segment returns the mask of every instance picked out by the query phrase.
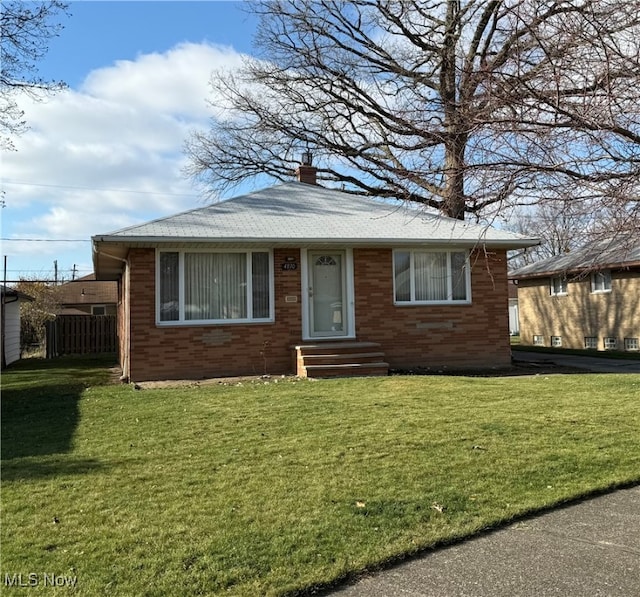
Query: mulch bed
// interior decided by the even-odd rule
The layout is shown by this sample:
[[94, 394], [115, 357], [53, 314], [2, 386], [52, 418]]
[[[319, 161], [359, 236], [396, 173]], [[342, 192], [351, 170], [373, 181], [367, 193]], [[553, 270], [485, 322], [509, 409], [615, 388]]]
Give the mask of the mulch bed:
[[[557, 365], [551, 362], [531, 362], [514, 360], [509, 368], [472, 369], [441, 367], [418, 367], [406, 369], [389, 369], [389, 375], [413, 375], [417, 376], [438, 375], [481, 377], [505, 377], [585, 373], [584, 370], [571, 367]], [[288, 383], [300, 381], [318, 381], [314, 378], [299, 378], [293, 375], [264, 375], [260, 376], [244, 376], [220, 378], [208, 378], [196, 380], [172, 380], [139, 382], [132, 385], [136, 390], [175, 387], [198, 387], [208, 385], [244, 385], [280, 383]], [[114, 379], [116, 372], [114, 368]]]

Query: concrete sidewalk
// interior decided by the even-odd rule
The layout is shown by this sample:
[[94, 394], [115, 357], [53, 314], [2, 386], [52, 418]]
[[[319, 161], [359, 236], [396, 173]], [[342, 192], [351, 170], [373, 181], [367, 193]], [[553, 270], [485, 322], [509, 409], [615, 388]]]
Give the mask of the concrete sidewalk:
[[587, 500], [518, 522], [504, 528], [450, 547], [439, 549], [326, 594], [343, 597], [628, 597], [640, 595], [640, 485]]

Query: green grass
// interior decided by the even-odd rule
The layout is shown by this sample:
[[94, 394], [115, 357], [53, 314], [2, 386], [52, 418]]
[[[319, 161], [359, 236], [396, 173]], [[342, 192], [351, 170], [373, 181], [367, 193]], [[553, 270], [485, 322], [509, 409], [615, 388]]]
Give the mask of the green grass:
[[442, 544], [573, 498], [640, 480], [640, 375], [581, 375], [490, 378], [396, 376], [385, 378], [257, 383], [137, 390], [129, 386], [105, 385], [108, 375], [98, 362], [65, 361], [27, 362], [2, 373], [2, 582], [16, 574], [39, 574], [33, 593], [50, 593], [43, 585], [43, 573], [78, 577], [75, 588], [59, 589], [59, 594], [98, 595], [292, 595], [437, 544]]

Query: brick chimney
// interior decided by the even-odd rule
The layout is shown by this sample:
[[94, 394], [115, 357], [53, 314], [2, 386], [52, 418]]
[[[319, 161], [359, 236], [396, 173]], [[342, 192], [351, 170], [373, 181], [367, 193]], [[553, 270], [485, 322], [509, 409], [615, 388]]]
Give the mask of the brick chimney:
[[311, 165], [312, 159], [312, 155], [310, 151], [305, 151], [302, 155], [301, 163], [296, 170], [296, 176], [298, 181], [303, 183], [315, 185], [317, 184], [316, 179], [317, 168]]

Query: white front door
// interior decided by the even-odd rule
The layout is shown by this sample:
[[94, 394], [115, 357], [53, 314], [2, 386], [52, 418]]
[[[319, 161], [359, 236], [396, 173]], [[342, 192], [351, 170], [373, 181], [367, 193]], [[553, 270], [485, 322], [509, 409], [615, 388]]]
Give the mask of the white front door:
[[308, 324], [309, 336], [315, 338], [348, 336], [350, 328], [347, 283], [347, 260], [345, 251], [308, 251]]

